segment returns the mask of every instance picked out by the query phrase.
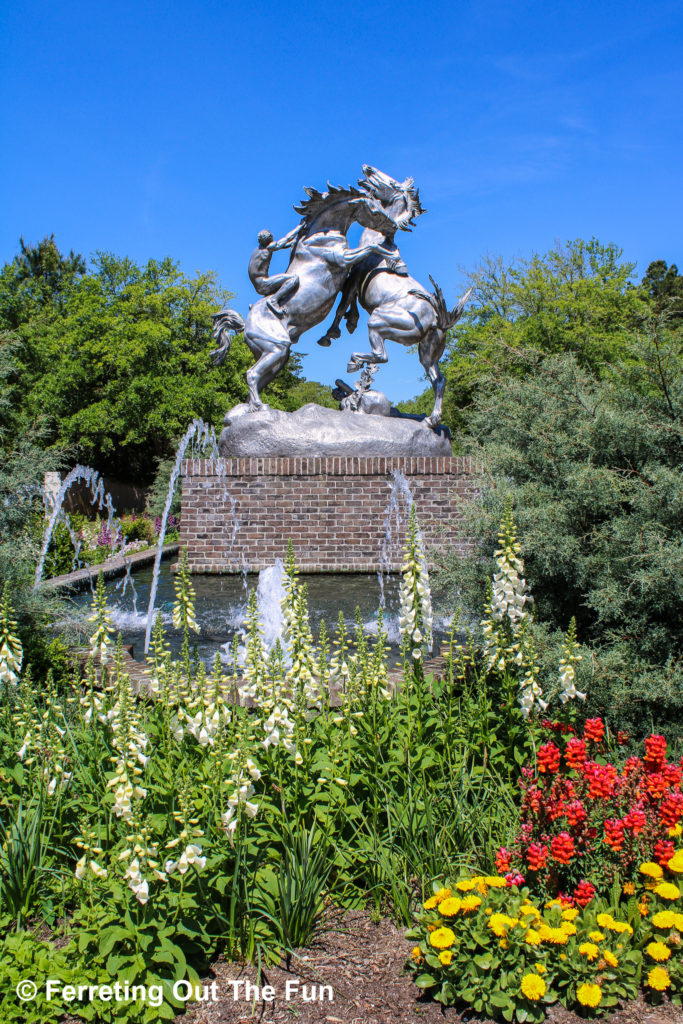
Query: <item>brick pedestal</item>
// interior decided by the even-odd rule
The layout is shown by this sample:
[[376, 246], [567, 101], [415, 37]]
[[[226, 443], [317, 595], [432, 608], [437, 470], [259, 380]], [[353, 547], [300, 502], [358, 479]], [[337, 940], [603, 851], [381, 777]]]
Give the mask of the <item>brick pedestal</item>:
[[[239, 571], [245, 566], [255, 572], [284, 557], [291, 537], [299, 567], [306, 572], [361, 572], [379, 569], [394, 470], [404, 473], [413, 495], [426, 545], [437, 549], [452, 548], [464, 553], [469, 545], [461, 530], [460, 503], [481, 490], [481, 468], [468, 457], [369, 458], [253, 458], [224, 459], [214, 463], [203, 459], [185, 460], [182, 469], [181, 545], [187, 546], [189, 564], [193, 572], [218, 573]], [[397, 531], [393, 517], [392, 568], [400, 568], [403, 527]]]

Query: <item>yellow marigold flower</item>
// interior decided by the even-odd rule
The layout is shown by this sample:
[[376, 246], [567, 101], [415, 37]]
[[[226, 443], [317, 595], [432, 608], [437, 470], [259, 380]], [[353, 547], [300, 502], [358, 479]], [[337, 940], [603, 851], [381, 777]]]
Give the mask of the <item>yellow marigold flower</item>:
[[674, 926], [676, 930], [683, 933], [683, 913], [675, 913], [674, 918]]
[[683, 849], [677, 851], [671, 859], [667, 863], [667, 869], [675, 873], [683, 873]]
[[625, 922], [615, 921], [613, 928], [614, 931], [621, 934], [626, 933], [630, 935], [634, 934], [632, 926]]
[[575, 908], [570, 907], [562, 910], [562, 918], [566, 921], [573, 922], [579, 914], [579, 910]]
[[596, 919], [599, 927], [604, 928], [611, 928], [614, 923], [614, 918], [609, 914], [604, 912], [599, 914], [598, 914]]
[[453, 954], [451, 950], [447, 949], [448, 950], [443, 950], [439, 953], [438, 958], [443, 966], [448, 966], [452, 963]]
[[536, 974], [529, 974], [524, 975], [521, 981], [521, 991], [526, 998], [531, 1001], [537, 1001], [545, 995], [546, 991], [546, 985], [544, 980]]
[[542, 942], [540, 933], [536, 930], [532, 928], [529, 928], [526, 934], [524, 939], [525, 943], [532, 946], [538, 945]]
[[554, 945], [566, 945], [568, 941], [568, 934], [561, 928], [550, 927], [542, 923], [538, 929], [542, 942], [548, 942]]
[[590, 961], [593, 961], [597, 959], [599, 955], [599, 947], [593, 943], [589, 942], [583, 942], [579, 947], [579, 953], [584, 956]]
[[683, 832], [683, 827], [680, 822], [675, 825], [669, 828], [668, 833], [669, 837], [674, 838], [680, 836]]
[[436, 891], [434, 895], [438, 903], [452, 895], [451, 894], [451, 889], [446, 887], [442, 887]]
[[431, 932], [430, 937], [430, 942], [433, 947], [437, 949], [445, 949], [453, 945], [455, 941], [455, 934], [449, 927], [440, 927]]
[[451, 917], [456, 915], [459, 911], [461, 907], [461, 900], [457, 897], [446, 897], [439, 905], [439, 913], [445, 917]]
[[545, 964], [541, 963], [536, 963], [535, 968], [539, 974], [545, 974], [547, 970]]
[[626, 882], [624, 885], [622, 890], [624, 895], [633, 895], [635, 892], [635, 884], [632, 882]]
[[497, 938], [501, 938], [507, 936], [507, 931], [510, 926], [511, 919], [506, 915], [502, 913], [495, 913], [490, 918], [488, 922], [488, 926]]
[[603, 958], [608, 965], [616, 968], [618, 965], [618, 960], [614, 953], [609, 950], [605, 949], [602, 954]]
[[593, 942], [599, 943], [605, 940], [605, 934], [599, 931], [595, 930], [589, 933], [589, 939]]
[[649, 912], [649, 905], [646, 901], [642, 901], [638, 904], [638, 908], [641, 916], [644, 917], [648, 916]]
[[641, 873], [653, 879], [660, 880], [663, 876], [663, 870], [659, 864], [652, 862], [646, 862], [641, 864], [639, 869]]
[[520, 915], [531, 915], [536, 918], [538, 918], [541, 916], [539, 910], [534, 906], [529, 904], [525, 904], [521, 906], [519, 911]]
[[466, 913], [477, 909], [481, 905], [482, 901], [480, 897], [473, 895], [468, 895], [463, 898], [461, 902], [461, 910]]
[[558, 898], [554, 898], [553, 900], [548, 901], [545, 905], [545, 909], [550, 909], [555, 906], [559, 906], [561, 907], [564, 905], [562, 900]]
[[509, 947], [509, 942], [507, 938], [501, 938], [499, 942], [499, 947], [503, 949], [508, 949]]
[[665, 943], [658, 941], [654, 941], [649, 943], [646, 949], [647, 954], [654, 960], [658, 962], [662, 962], [667, 960], [671, 957], [671, 952]]
[[647, 984], [653, 989], [657, 991], [663, 991], [671, 986], [671, 981], [667, 970], [658, 966], [651, 969], [647, 977]]
[[560, 928], [566, 935], [575, 935], [577, 932], [577, 926], [570, 921], [562, 921]]
[[492, 888], [503, 888], [507, 886], [507, 882], [506, 879], [500, 876], [485, 876], [484, 880], [487, 885]]
[[652, 923], [655, 927], [668, 930], [676, 926], [676, 914], [670, 910], [662, 910], [655, 914], [652, 919]]
[[670, 900], [675, 900], [679, 898], [680, 894], [680, 890], [678, 886], [672, 883], [666, 882], [661, 882], [655, 887], [654, 892], [663, 899]]
[[476, 888], [476, 881], [473, 879], [462, 879], [456, 883], [456, 887], [459, 891], [464, 892], [470, 892]]
[[432, 896], [426, 900], [423, 904], [423, 908], [426, 910], [431, 910], [436, 908], [438, 904], [438, 899], [437, 901], [436, 896]]
[[487, 916], [491, 916], [493, 913], [493, 908], [489, 907], [486, 907], [485, 909], [485, 913]]
[[560, 956], [560, 960], [566, 961], [567, 957], [567, 956], [565, 953], [561, 953]]
[[577, 1000], [584, 1006], [594, 1008], [598, 1006], [602, 997], [602, 990], [599, 985], [592, 983], [584, 983], [577, 988]]
[[420, 963], [422, 959], [422, 952], [419, 946], [415, 946], [411, 953], [412, 958], [416, 963]]

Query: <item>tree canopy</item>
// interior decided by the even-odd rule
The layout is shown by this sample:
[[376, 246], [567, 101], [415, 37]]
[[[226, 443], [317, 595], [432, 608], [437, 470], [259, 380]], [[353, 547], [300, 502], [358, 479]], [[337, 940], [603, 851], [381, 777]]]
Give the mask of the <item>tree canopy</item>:
[[[143, 266], [106, 252], [96, 252], [89, 267], [79, 254], [61, 255], [52, 235], [33, 247], [21, 242], [20, 253], [0, 270], [0, 328], [14, 332], [19, 387], [15, 388], [16, 414], [25, 428], [40, 419], [47, 444], [71, 449], [78, 458], [111, 475], [148, 484], [160, 460], [170, 457], [189, 422], [197, 416], [218, 427], [227, 408], [248, 397], [244, 372], [254, 359], [244, 343], [237, 338], [225, 366], [214, 368], [209, 354], [213, 346], [211, 316], [231, 299], [211, 271], [188, 277], [172, 259], [149, 260]], [[296, 354], [265, 395], [275, 407], [290, 408], [302, 379]]]

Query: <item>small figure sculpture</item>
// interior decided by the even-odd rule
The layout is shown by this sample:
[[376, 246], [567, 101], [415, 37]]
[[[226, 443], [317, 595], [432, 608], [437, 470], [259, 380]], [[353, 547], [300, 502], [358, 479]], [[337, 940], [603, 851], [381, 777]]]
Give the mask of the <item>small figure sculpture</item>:
[[359, 381], [355, 383], [355, 388], [350, 387], [347, 383], [340, 379], [335, 380], [336, 387], [332, 392], [332, 397], [339, 401], [341, 410], [374, 415], [391, 416], [392, 412], [391, 404], [387, 396], [372, 387], [374, 375], [379, 367], [375, 364], [369, 364], [362, 370]]
[[292, 246], [300, 233], [300, 224], [283, 238], [274, 243], [272, 232], [265, 230], [258, 233], [258, 247], [253, 251], [249, 261], [248, 274], [253, 286], [260, 296], [271, 296], [266, 303], [269, 309], [281, 319], [285, 314], [284, 304], [299, 287], [299, 277], [295, 274], [283, 274], [268, 276], [271, 261], [273, 253]]

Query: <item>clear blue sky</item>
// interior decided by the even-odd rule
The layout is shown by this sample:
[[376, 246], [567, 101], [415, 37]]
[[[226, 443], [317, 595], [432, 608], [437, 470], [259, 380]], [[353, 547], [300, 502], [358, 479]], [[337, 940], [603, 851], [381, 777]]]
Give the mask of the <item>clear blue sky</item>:
[[[683, 17], [680, 2], [505, 3], [411, 2], [280, 3], [182, 2], [29, 4], [6, 0], [0, 15], [3, 158], [0, 162], [0, 260], [12, 259], [21, 235], [33, 242], [54, 231], [60, 248], [89, 254], [100, 248], [139, 260], [171, 254], [187, 272], [214, 268], [244, 314], [253, 296], [245, 268], [259, 228], [282, 235], [297, 222], [291, 208], [304, 186], [354, 182], [367, 161], [398, 177], [413, 175], [428, 212], [400, 243], [411, 273], [425, 283], [430, 272], [453, 301], [460, 293], [460, 268], [472, 268], [486, 252], [512, 257], [547, 250], [557, 240], [593, 236], [618, 243], [641, 274], [652, 258], [683, 264], [681, 177], [683, 166]], [[360, 329], [324, 352], [315, 343], [317, 330], [301, 340], [306, 376], [328, 382], [344, 372], [347, 355], [363, 338]], [[396, 401], [423, 390], [417, 357], [395, 345], [376, 382]]]

